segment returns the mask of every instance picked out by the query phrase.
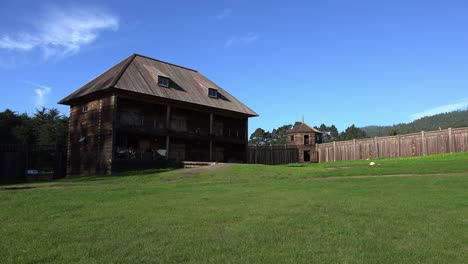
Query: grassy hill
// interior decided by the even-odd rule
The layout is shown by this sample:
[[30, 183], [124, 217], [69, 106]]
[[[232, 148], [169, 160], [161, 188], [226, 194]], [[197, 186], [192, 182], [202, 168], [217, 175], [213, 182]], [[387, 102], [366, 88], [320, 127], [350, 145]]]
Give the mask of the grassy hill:
[[368, 161], [337, 162], [307, 165], [295, 164], [280, 166], [252, 165], [218, 165], [206, 168], [139, 172], [110, 177], [101, 176], [72, 178], [48, 183], [0, 186], [0, 250], [3, 263], [332, 263], [468, 263], [468, 201], [468, 153], [458, 153], [422, 157], [372, 160], [377, 164], [371, 167]]
[[468, 109], [462, 110], [439, 114], [431, 116], [421, 118], [411, 122], [407, 123], [402, 123], [390, 126], [368, 126], [360, 128], [365, 131], [368, 137], [382, 136], [386, 136], [391, 135], [395, 133], [400, 134], [405, 134], [418, 132], [423, 131], [430, 131], [434, 130], [451, 128], [464, 127], [468, 127]]

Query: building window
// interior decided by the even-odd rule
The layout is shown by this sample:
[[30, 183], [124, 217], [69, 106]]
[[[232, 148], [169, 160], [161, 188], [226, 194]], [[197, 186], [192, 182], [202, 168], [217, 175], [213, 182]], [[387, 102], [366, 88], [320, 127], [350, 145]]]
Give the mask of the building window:
[[214, 98], [218, 98], [218, 93], [216, 89], [212, 88], [208, 88], [208, 93], [209, 97]]
[[169, 79], [169, 78], [161, 76], [158, 76], [158, 85], [164, 87], [169, 87], [170, 80]]
[[304, 135], [304, 145], [309, 145], [309, 135]]
[[82, 108], [82, 113], [87, 113], [88, 111], [88, 105], [86, 104], [87, 105], [83, 105]]
[[290, 136], [290, 141], [294, 141], [294, 136], [292, 136], [294, 135]]

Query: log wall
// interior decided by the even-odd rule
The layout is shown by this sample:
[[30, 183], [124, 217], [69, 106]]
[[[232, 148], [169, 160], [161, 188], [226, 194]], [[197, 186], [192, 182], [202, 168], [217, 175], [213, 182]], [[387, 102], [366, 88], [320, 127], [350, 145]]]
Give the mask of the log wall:
[[[110, 96], [104, 98], [71, 106], [70, 111], [68, 159], [68, 165], [67, 174], [84, 174], [107, 173], [111, 172], [113, 138], [112, 131], [114, 103], [114, 97]], [[83, 105], [87, 105], [87, 111], [83, 111]]]
[[252, 164], [264, 164], [275, 165], [282, 164], [295, 163], [299, 162], [299, 155], [298, 147], [293, 145], [287, 146], [249, 146], [247, 156], [247, 163]]

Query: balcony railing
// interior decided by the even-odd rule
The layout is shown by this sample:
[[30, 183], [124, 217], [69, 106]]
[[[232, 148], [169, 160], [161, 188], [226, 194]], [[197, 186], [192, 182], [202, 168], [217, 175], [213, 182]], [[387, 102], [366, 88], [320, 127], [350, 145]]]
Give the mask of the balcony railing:
[[172, 135], [178, 137], [191, 137], [203, 139], [212, 139], [221, 141], [226, 139], [227, 140], [235, 141], [246, 140], [245, 129], [241, 128], [230, 128], [214, 127], [212, 133], [210, 134], [209, 125], [203, 124], [199, 126], [195, 123], [186, 122], [182, 123], [175, 123], [171, 121], [171, 128], [166, 128], [166, 120], [162, 118], [156, 118], [149, 120], [142, 114], [127, 112], [118, 112], [117, 119], [115, 126], [116, 129], [130, 133], [156, 135]]

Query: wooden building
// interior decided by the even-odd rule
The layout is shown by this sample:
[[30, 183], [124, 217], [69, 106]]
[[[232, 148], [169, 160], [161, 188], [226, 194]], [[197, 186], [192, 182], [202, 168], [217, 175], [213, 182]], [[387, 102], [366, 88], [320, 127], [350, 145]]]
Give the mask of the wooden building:
[[68, 174], [114, 173], [118, 171], [142, 169], [154, 167], [174, 161], [246, 162], [248, 142], [248, 118], [259, 115], [197, 71], [137, 54], [133, 54], [86, 84], [59, 102], [70, 106], [70, 116], [68, 162]]
[[302, 122], [287, 132], [287, 145], [296, 145], [298, 148], [298, 161], [302, 163], [303, 162], [318, 162], [316, 144], [321, 143], [322, 132]]

